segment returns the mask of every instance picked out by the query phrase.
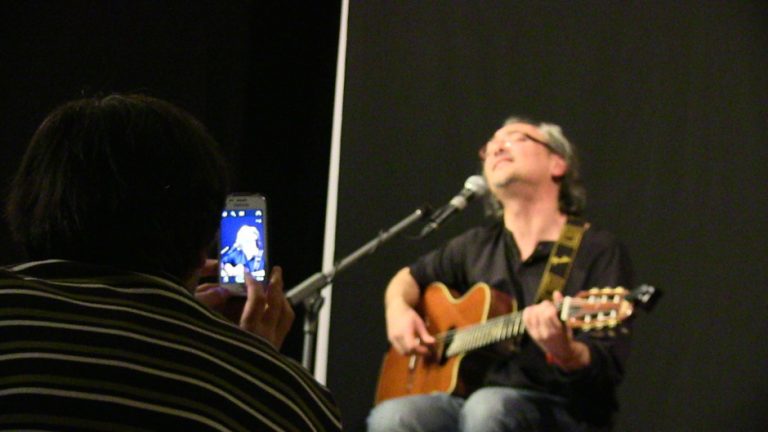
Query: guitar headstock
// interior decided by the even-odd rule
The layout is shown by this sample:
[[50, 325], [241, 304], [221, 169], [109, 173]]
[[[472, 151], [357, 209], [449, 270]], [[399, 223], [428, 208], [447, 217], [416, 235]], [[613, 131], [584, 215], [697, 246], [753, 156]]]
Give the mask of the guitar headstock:
[[560, 317], [571, 328], [586, 331], [597, 331], [613, 329], [629, 318], [634, 312], [635, 305], [639, 306], [646, 310], [650, 310], [655, 304], [661, 294], [657, 289], [649, 285], [642, 285], [631, 291], [622, 287], [610, 288], [595, 288], [581, 292], [573, 297], [565, 297], [560, 307]]

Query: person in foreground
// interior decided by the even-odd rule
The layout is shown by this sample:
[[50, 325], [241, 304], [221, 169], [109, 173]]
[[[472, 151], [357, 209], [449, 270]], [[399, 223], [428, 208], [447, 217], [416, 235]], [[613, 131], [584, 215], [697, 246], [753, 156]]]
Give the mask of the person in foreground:
[[143, 95], [114, 95], [68, 102], [50, 113], [34, 135], [12, 184], [6, 211], [13, 235], [31, 261], [0, 270], [0, 430], [105, 430], [320, 431], [341, 429], [339, 413], [331, 394], [297, 363], [277, 352], [295, 316], [284, 296], [281, 270], [275, 266], [266, 287], [246, 278], [247, 295], [238, 326], [211, 309], [226, 304], [226, 291], [210, 285], [197, 286], [200, 274], [215, 271], [216, 261], [205, 260], [216, 233], [227, 189], [226, 170], [214, 140], [194, 117], [169, 103]]
[[609, 232], [587, 224], [563, 289], [540, 301], [536, 300], [550, 255], [567, 224], [578, 221], [584, 210], [585, 194], [580, 178], [574, 147], [558, 125], [511, 116], [480, 150], [484, 176], [491, 192], [490, 200], [496, 216], [491, 224], [471, 229], [399, 271], [389, 283], [384, 297], [388, 338], [393, 348], [402, 354], [430, 355], [436, 339], [427, 332], [425, 322], [416, 309], [426, 286], [437, 281], [461, 293], [466, 293], [474, 284], [481, 282], [516, 299], [526, 331], [514, 350], [498, 348], [495, 358], [483, 372], [480, 387], [465, 398], [445, 393], [413, 395], [392, 398], [379, 403], [368, 416], [369, 431], [578, 431], [610, 427], [612, 415], [618, 409], [614, 391], [622, 378], [629, 347], [629, 337], [598, 338], [589, 333], [576, 334], [559, 319], [555, 303], [569, 295], [595, 287], [631, 287], [633, 275], [625, 247]]

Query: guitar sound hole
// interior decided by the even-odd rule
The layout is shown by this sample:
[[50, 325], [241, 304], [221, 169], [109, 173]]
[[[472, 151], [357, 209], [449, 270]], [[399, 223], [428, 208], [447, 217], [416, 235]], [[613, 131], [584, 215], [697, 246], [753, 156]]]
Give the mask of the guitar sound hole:
[[434, 354], [434, 360], [442, 366], [446, 364], [449, 358], [447, 354], [454, 340], [455, 334], [455, 327], [450, 327], [446, 333], [452, 336], [449, 336], [444, 339], [436, 344]]

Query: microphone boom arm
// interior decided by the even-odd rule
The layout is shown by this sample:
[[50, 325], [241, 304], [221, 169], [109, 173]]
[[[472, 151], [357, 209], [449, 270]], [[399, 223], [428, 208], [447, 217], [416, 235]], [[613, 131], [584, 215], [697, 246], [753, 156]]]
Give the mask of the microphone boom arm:
[[380, 231], [377, 237], [336, 263], [328, 271], [316, 273], [286, 293], [286, 297], [293, 306], [304, 301], [305, 307], [304, 325], [303, 330], [304, 334], [302, 358], [302, 365], [310, 372], [314, 374], [315, 338], [317, 331], [317, 321], [320, 310], [324, 302], [324, 298], [320, 295], [320, 291], [332, 282], [336, 274], [352, 265], [362, 257], [373, 253], [385, 242], [418, 220], [428, 217], [431, 213], [431, 208], [425, 204], [410, 215], [387, 230]]
[[324, 272], [318, 272], [287, 292], [286, 297], [293, 305], [297, 305], [327, 285], [331, 283], [335, 275], [339, 272], [345, 269], [364, 256], [374, 253], [379, 247], [391, 238], [415, 222], [430, 215], [431, 211], [429, 207], [425, 205], [417, 210], [407, 217], [388, 229], [380, 231], [376, 238], [373, 239], [355, 251], [334, 264], [332, 268]]

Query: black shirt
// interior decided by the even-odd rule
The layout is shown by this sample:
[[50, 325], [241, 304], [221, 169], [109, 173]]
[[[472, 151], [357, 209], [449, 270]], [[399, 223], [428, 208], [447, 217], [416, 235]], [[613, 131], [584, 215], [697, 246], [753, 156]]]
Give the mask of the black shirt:
[[[540, 242], [527, 260], [522, 261], [512, 234], [499, 221], [491, 225], [473, 228], [449, 241], [446, 245], [423, 256], [410, 266], [411, 273], [423, 290], [430, 283], [438, 281], [463, 294], [476, 283], [483, 282], [516, 298], [520, 308], [530, 305], [535, 297], [554, 242]], [[605, 423], [616, 409], [615, 388], [623, 376], [625, 361], [629, 351], [629, 339], [624, 335], [612, 338], [597, 338], [587, 332], [575, 336], [590, 347], [592, 362], [587, 368], [571, 373], [565, 373], [547, 362], [544, 353], [532, 340], [524, 336], [518, 353], [511, 353], [498, 360], [488, 372], [485, 380], [487, 385], [509, 386], [540, 391], [566, 399], [576, 417], [597, 424]], [[585, 232], [564, 290], [566, 296], [595, 287], [632, 287], [633, 279], [630, 260], [624, 246], [610, 233], [592, 226]]]

